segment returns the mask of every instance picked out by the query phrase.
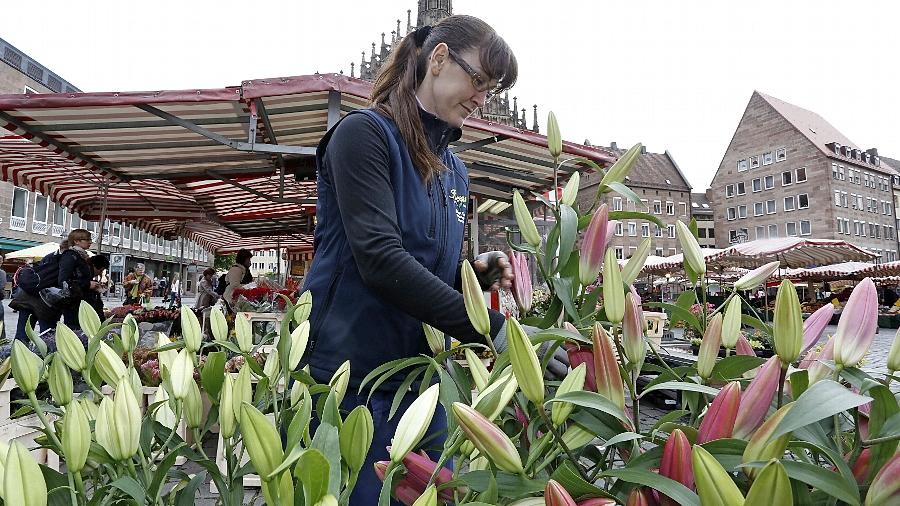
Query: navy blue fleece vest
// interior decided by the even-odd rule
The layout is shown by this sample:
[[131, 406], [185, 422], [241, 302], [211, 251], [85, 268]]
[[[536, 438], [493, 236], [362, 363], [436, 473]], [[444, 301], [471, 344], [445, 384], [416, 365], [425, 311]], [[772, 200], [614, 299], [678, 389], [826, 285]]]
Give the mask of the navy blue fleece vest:
[[[310, 318], [311, 325], [310, 346], [303, 363], [308, 363], [313, 377], [320, 381], [327, 381], [344, 360], [351, 360], [351, 388], [356, 388], [369, 372], [388, 361], [430, 353], [419, 321], [379, 298], [363, 282], [349, 246], [324, 157], [327, 144], [336, 126], [321, 140], [317, 153], [317, 224], [315, 232], [315, 258], [304, 287], [312, 292], [313, 306]], [[402, 137], [394, 122], [367, 108], [350, 114], [367, 114], [382, 127], [388, 140], [390, 179], [403, 246], [417, 261], [452, 287], [456, 280], [466, 219], [468, 195], [468, 176], [464, 164], [447, 149], [438, 155], [448, 169], [432, 181], [430, 188], [424, 184], [410, 157]], [[382, 388], [397, 388], [396, 381], [385, 382]], [[410, 282], [409, 297], [415, 297], [416, 287]]]

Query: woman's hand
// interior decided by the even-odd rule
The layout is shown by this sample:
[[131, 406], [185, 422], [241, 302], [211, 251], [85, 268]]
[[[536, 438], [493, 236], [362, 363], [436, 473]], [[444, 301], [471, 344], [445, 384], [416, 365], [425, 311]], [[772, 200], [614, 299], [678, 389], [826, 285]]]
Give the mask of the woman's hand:
[[506, 254], [499, 251], [493, 251], [479, 254], [473, 263], [473, 267], [482, 289], [495, 291], [501, 288], [507, 289], [511, 288], [514, 277], [510, 263]]

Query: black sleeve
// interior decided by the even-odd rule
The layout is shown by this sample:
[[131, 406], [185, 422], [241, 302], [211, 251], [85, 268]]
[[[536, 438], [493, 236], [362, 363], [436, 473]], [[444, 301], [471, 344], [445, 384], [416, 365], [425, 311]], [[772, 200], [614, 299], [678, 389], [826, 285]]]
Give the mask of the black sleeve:
[[62, 287], [64, 282], [69, 282], [73, 277], [76, 267], [76, 256], [77, 255], [63, 252], [60, 256], [59, 262], [57, 287]]
[[[353, 114], [342, 121], [331, 138], [325, 156], [326, 176], [332, 183], [348, 241], [362, 279], [378, 295], [404, 312], [464, 342], [483, 342], [483, 337], [476, 332], [467, 318], [462, 294], [433, 274], [404, 249], [401, 240], [389, 171], [389, 159], [386, 134], [373, 119], [363, 114]], [[498, 312], [490, 311], [491, 335], [496, 336], [505, 318]]]

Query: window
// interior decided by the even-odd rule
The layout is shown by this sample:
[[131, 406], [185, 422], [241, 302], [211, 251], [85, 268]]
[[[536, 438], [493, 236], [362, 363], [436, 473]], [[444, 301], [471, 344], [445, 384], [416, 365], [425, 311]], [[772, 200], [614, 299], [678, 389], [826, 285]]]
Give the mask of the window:
[[736, 208], [732, 207], [728, 208], [727, 209], [727, 219], [730, 220], [735, 220], [737, 217], [737, 213]]
[[748, 170], [748, 163], [747, 159], [742, 159], [737, 161], [737, 168], [738, 172], [743, 172]]
[[769, 200], [767, 201], [766, 202], [766, 214], [774, 214], [776, 211], [776, 204], [775, 200]]
[[[838, 168], [838, 172], [839, 180], [845, 180], [845, 176], [844, 167], [843, 165], [839, 165]], [[857, 184], [859, 181], [858, 175], [856, 179], [856, 180]]]
[[674, 202], [668, 202], [667, 200], [666, 205], [666, 214], [672, 216], [676, 215], [675, 214], [675, 206]]
[[779, 237], [778, 233], [778, 229], [777, 225], [773, 224], [769, 224], [771, 225], [768, 225], [768, 238], [775, 238]]
[[872, 223], [868, 223], [868, 235], [869, 237], [873, 237], [877, 236], [875, 231], [876, 225]]
[[676, 237], [675, 226], [676, 225], [668, 225], [667, 229], [669, 238], [674, 238]]
[[708, 228], [708, 238], [713, 239], [715, 238], [715, 232], [714, 228]]
[[811, 224], [809, 220], [801, 220], [800, 223], [800, 235], [804, 236], [809, 235], [811, 235]]
[[655, 237], [659, 238], [663, 237], [663, 229], [658, 225], [654, 225], [654, 231]]
[[617, 222], [615, 226], [615, 235], [620, 237], [624, 235], [624, 228], [622, 223], [621, 222]]
[[883, 204], [883, 214], [888, 215], [892, 214], [892, 205], [891, 203], [887, 201], [883, 201], [882, 206]]
[[638, 236], [637, 235], [637, 224], [634, 222], [629, 222], [628, 225], [628, 235], [632, 237]]
[[765, 176], [764, 181], [764, 187], [766, 190], [773, 189], [775, 185], [774, 182], [774, 175], [768, 175], [770, 176]]
[[766, 227], [764, 226], [756, 226], [755, 231], [755, 238], [758, 239], [762, 239], [766, 238]]
[[679, 203], [680, 211], [680, 215], [683, 216], [687, 216], [687, 204], [683, 202], [681, 202]]
[[727, 184], [725, 188], [725, 192], [726, 198], [729, 198], [734, 197], [735, 193], [735, 188], [733, 184]]
[[848, 195], [846, 191], [841, 191], [841, 202], [843, 207], [848, 207]]
[[832, 163], [832, 171], [833, 179], [835, 180], [839, 180], [838, 166], [837, 163]]
[[778, 148], [775, 152], [775, 158], [776, 162], [781, 162], [786, 160], [786, 148]]
[[25, 218], [29, 192], [25, 189], [16, 187], [14, 190], [12, 210], [11, 215], [15, 217]]
[[743, 182], [739, 182], [737, 183], [736, 184], [736, 194], [739, 195], [745, 195], [746, 191], [745, 190], [745, 183]]
[[616, 259], [620, 260], [624, 259], [624, 248], [622, 247], [615, 247], [615, 253]]
[[797, 205], [798, 209], [805, 209], [809, 208], [809, 205], [808, 194], [799, 194], [797, 197]]
[[65, 208], [60, 205], [56, 205], [54, 209], [54, 217], [53, 221], [54, 225], [57, 225], [64, 228], [66, 219], [66, 212]]
[[782, 181], [782, 186], [787, 186], [793, 184], [793, 173], [790, 171], [786, 171], [781, 173]]
[[840, 207], [841, 205], [841, 194], [839, 190], [835, 190], [834, 193], [834, 205]]
[[133, 227], [130, 225], [127, 226], [123, 225], [123, 239], [127, 241], [131, 239], [131, 236]]
[[641, 236], [647, 238], [645, 237], [650, 237], [650, 231], [649, 224], [644, 222], [641, 226]]
[[658, 247], [656, 248], [655, 249], [655, 255], [660, 257], [663, 256], [663, 248], [659, 247]]
[[754, 192], [758, 192], [762, 191], [762, 179], [760, 178], [756, 178], [752, 180], [752, 191]]
[[754, 203], [754, 216], [761, 216], [765, 214], [764, 205], [762, 202], [756, 202], [758, 203]]
[[786, 224], [786, 234], [788, 237], [797, 236], [797, 224], [794, 222], [789, 222], [787, 223]]
[[49, 207], [47, 197], [38, 193], [35, 193], [33, 220], [35, 222], [45, 223], [47, 222]]
[[795, 197], [793, 196], [789, 196], [784, 198], [784, 211], [791, 211], [795, 210]]
[[641, 199], [641, 211], [649, 211], [649, 207], [648, 202], [650, 202], [646, 199]]
[[657, 200], [654, 200], [653, 205], [653, 213], [659, 215], [657, 214], [662, 214], [662, 206], [661, 201]]
[[750, 157], [750, 167], [751, 169], [758, 168], [760, 165], [760, 159], [759, 155], [755, 155]]
[[747, 217], [747, 206], [745, 205], [741, 205], [739, 206], [738, 207], [738, 214], [739, 218], [743, 218], [742, 219]]
[[881, 238], [881, 225], [877, 224], [874, 225], [875, 237], [879, 239]]
[[706, 238], [706, 228], [698, 228], [698, 238]]
[[857, 195], [856, 200], [857, 198], [857, 209], [862, 210], [863, 208], [863, 196], [861, 195]]
[[668, 248], [668, 255], [671, 256], [677, 254], [677, 249], [675, 248]]
[[774, 157], [773, 152], [770, 151], [763, 154], [763, 165], [771, 165], [774, 161]]
[[620, 197], [614, 197], [613, 200], [613, 210], [616, 211], [621, 211], [622, 209], [622, 198]]

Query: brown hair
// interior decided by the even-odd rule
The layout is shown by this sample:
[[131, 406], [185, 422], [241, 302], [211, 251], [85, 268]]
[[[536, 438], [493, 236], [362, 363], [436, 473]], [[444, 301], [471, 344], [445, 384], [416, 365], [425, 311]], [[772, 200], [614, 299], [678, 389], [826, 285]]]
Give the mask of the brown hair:
[[416, 43], [416, 35], [422, 28], [405, 36], [392, 52], [375, 81], [370, 103], [376, 110], [389, 117], [395, 122], [406, 144], [413, 162], [425, 182], [445, 169], [443, 164], [429, 148], [418, 112], [415, 90], [425, 77], [430, 55], [438, 43], [444, 43], [455, 52], [462, 52], [473, 48], [478, 49], [480, 64], [488, 79], [497, 79], [499, 89], [509, 89], [516, 82], [518, 70], [516, 58], [507, 44], [487, 23], [473, 16], [456, 15], [446, 18], [431, 28], [420, 47]]
[[92, 240], [91, 234], [88, 230], [79, 228], [80, 229], [73, 229], [69, 234], [67, 239], [70, 246], [75, 245], [78, 241], [85, 240]]

